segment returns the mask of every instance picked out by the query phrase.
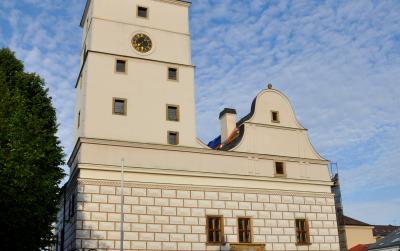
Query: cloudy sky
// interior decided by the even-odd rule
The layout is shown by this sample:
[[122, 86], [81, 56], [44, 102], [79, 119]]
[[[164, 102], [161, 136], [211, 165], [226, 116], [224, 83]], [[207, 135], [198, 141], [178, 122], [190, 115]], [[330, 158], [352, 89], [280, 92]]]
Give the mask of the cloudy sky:
[[[191, 11], [191, 22], [193, 62], [196, 66], [197, 127], [199, 138], [207, 142], [219, 133], [218, 113], [225, 107], [236, 108], [240, 116], [247, 114], [253, 97], [270, 82], [290, 98], [300, 121], [309, 131], [312, 143], [325, 158], [338, 163], [341, 178], [345, 213], [372, 224], [400, 224], [400, 31], [400, 0], [371, 1], [367, 0], [326, 1], [246, 0], [193, 0]], [[28, 71], [37, 72], [45, 79], [58, 114], [59, 134], [67, 155], [72, 151], [71, 137], [75, 96], [74, 83], [78, 73], [81, 32], [79, 24], [85, 0], [0, 0], [0, 47], [10, 47], [25, 64]]]

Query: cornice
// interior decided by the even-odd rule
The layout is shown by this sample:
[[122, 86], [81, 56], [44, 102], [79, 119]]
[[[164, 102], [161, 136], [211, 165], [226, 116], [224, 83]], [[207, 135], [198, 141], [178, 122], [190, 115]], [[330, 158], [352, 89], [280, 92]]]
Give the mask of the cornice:
[[152, 0], [155, 1], [170, 3], [178, 5], [187, 6], [185, 7], [190, 7], [192, 3], [190, 1], [180, 0]]
[[148, 143], [144, 143], [124, 141], [103, 139], [93, 138], [86, 138], [82, 137], [78, 139], [78, 140], [70, 157], [68, 161], [68, 165], [70, 166], [78, 151], [81, 144], [85, 143], [90, 144], [106, 145], [124, 147], [161, 150], [172, 151], [185, 152], [207, 154], [225, 156], [244, 157], [260, 159], [277, 160], [283, 161], [300, 162], [305, 162], [313, 164], [326, 164], [330, 163], [326, 160], [312, 159], [296, 157], [285, 156], [273, 155], [254, 153], [238, 152], [234, 151], [220, 151], [211, 149], [199, 148], [184, 146], [177, 146], [167, 145]]
[[[284, 178], [277, 177], [265, 176], [261, 176], [238, 174], [211, 172], [205, 172], [197, 170], [168, 169], [156, 168], [151, 168], [143, 166], [130, 166], [125, 164], [124, 168], [126, 173], [132, 173], [153, 174], [173, 176], [191, 177], [204, 178], [215, 178], [231, 180], [264, 181], [262, 182], [280, 183], [295, 184], [308, 185], [331, 186], [333, 182], [329, 181], [314, 180], [308, 179]], [[120, 172], [120, 166], [113, 165], [109, 165], [93, 163], [79, 163], [79, 169], [102, 171], [114, 172], [116, 171]]]
[[[135, 188], [160, 189], [183, 190], [198, 191], [202, 191], [207, 192], [211, 191], [220, 192], [224, 192], [251, 193], [262, 194], [292, 196], [308, 196], [326, 198], [334, 198], [334, 194], [330, 193], [306, 192], [293, 191], [279, 190], [266, 189], [244, 188], [228, 187], [226, 186], [222, 187], [206, 186], [188, 185], [166, 184], [146, 183], [136, 182], [132, 182], [124, 181], [124, 187]], [[96, 179], [87, 179], [79, 178], [78, 181], [79, 184], [88, 185], [95, 185], [114, 186], [119, 187], [121, 182], [115, 181]]]
[[78, 84], [82, 74], [82, 72], [86, 63], [89, 53], [101, 54], [106, 55], [117, 57], [134, 59], [137, 60], [141, 60], [154, 62], [161, 63], [169, 65], [175, 65], [179, 66], [195, 68], [195, 66], [191, 64], [185, 64], [173, 62], [158, 60], [146, 58], [135, 56], [124, 55], [106, 52], [97, 51], [93, 50], [87, 50], [85, 54], [84, 55], [83, 61], [77, 78], [75, 84], [75, 88], [77, 88]]

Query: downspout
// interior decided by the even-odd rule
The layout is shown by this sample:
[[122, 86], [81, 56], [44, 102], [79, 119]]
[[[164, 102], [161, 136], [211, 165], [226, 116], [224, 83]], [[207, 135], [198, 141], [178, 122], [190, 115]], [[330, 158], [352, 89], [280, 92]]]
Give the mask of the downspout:
[[66, 188], [68, 183], [66, 183], [63, 190], [63, 210], [62, 223], [61, 240], [61, 251], [64, 251], [65, 232], [65, 218], [66, 202]]

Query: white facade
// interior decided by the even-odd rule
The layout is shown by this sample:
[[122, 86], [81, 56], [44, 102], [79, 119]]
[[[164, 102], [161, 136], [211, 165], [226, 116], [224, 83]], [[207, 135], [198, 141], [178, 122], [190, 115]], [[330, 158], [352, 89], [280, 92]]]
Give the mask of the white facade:
[[[232, 115], [222, 121], [224, 137], [228, 138], [232, 129], [237, 127], [238, 136], [218, 150], [211, 149], [196, 139], [194, 87], [194, 68], [191, 62], [191, 56], [188, 11], [189, 3], [176, 0], [93, 0], [88, 2], [82, 21], [83, 31], [82, 69], [76, 87], [77, 93], [75, 147], [68, 163], [71, 169], [71, 176], [60, 211], [57, 228], [60, 251], [62, 239], [65, 250], [79, 249], [120, 250], [120, 202], [121, 158], [125, 162], [124, 250], [228, 250], [238, 244], [238, 217], [249, 217], [251, 222], [251, 245], [263, 246], [267, 250], [339, 250], [335, 208], [327, 162], [318, 154], [309, 142], [306, 129], [302, 127], [296, 118], [288, 98], [280, 92], [271, 88], [261, 91], [254, 100], [250, 114], [236, 125]], [[207, 241], [207, 216], [220, 216], [223, 221], [224, 243], [211, 245]], [[132, 46], [132, 37], [141, 32], [151, 38], [154, 47], [147, 53], [139, 53]], [[309, 241], [306, 245], [298, 245], [295, 223], [296, 218], [307, 220]], [[126, 115], [113, 114], [113, 98], [126, 99]], [[166, 105], [179, 106], [179, 121], [167, 121], [166, 116]], [[179, 132], [179, 145], [168, 145], [167, 136], [169, 131]], [[126, 73], [116, 72], [116, 60], [124, 60], [126, 64]], [[168, 67], [177, 68], [178, 80], [168, 80]], [[148, 18], [137, 17], [137, 7], [147, 7]], [[282, 175], [276, 173], [275, 162], [283, 163], [284, 171]], [[271, 112], [277, 112], [279, 120], [273, 122]]]

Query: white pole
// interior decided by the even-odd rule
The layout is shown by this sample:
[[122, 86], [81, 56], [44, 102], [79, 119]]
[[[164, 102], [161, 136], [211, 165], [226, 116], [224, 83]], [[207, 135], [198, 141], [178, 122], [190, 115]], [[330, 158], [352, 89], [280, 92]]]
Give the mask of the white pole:
[[124, 222], [124, 209], [123, 211], [124, 203], [124, 158], [122, 158], [121, 161], [121, 211], [121, 215], [120, 232], [121, 236], [120, 237], [120, 250], [123, 251], [124, 249], [123, 245], [124, 239], [124, 226], [123, 228]]

